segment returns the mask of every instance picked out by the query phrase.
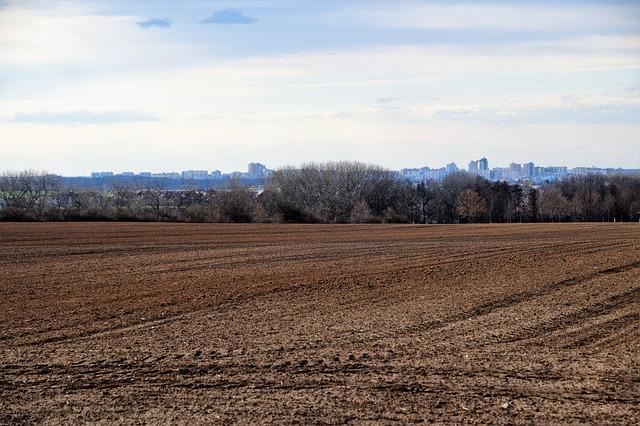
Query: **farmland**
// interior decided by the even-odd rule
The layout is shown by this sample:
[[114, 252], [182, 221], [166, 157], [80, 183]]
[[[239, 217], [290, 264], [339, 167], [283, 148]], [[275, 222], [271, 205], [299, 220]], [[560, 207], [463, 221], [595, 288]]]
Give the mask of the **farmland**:
[[92, 421], [124, 422], [359, 422], [552, 422], [640, 423], [640, 224], [542, 224], [425, 226], [417, 225], [303, 225], [115, 223], [88, 223], [0, 223], [0, 423], [28, 422], [73, 423]]

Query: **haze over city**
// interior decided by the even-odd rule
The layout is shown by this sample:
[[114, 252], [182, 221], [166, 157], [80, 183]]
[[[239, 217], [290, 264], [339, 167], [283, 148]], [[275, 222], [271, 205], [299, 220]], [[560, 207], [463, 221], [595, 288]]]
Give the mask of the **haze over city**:
[[244, 170], [248, 161], [256, 158], [273, 168], [312, 161], [358, 160], [397, 170], [408, 167], [439, 166], [452, 162], [465, 166], [472, 159], [488, 156], [494, 164], [509, 165], [512, 161], [551, 165], [640, 168], [640, 6], [634, 1], [497, 1], [379, 2], [335, 1], [312, 2], [202, 1], [163, 2], [117, 1], [0, 1], [0, 170], [40, 169], [65, 175], [86, 175], [97, 170], [164, 171], [198, 169]]

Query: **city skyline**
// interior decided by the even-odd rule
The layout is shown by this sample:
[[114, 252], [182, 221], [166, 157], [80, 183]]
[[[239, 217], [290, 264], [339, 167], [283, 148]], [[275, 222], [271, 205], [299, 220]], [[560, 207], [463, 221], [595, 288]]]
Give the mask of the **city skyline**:
[[[294, 168], [313, 163], [325, 163], [356, 162], [381, 167], [386, 170], [397, 172], [412, 169], [429, 169], [433, 170], [446, 169], [453, 165], [456, 171], [475, 171], [479, 169], [470, 169], [471, 164], [484, 160], [488, 161], [485, 170], [491, 170], [501, 168], [508, 168], [514, 164], [518, 164], [524, 167], [528, 164], [537, 166], [541, 164], [534, 161], [522, 161], [512, 160], [502, 164], [496, 164], [493, 160], [489, 163], [486, 155], [478, 160], [469, 160], [460, 162], [452, 161], [441, 164], [417, 164], [406, 165], [396, 168], [386, 167], [378, 163], [365, 162], [347, 159], [323, 161], [307, 161], [296, 164], [284, 164], [276, 166], [267, 166], [261, 162], [244, 162], [242, 167], [230, 168], [218, 167], [210, 161], [203, 167], [188, 167], [184, 169], [176, 167], [163, 169], [127, 169], [115, 167], [105, 167], [90, 170], [86, 173], [68, 174], [54, 170], [48, 170], [31, 167], [20, 169], [8, 169], [0, 170], [0, 173], [20, 172], [22, 170], [29, 170], [49, 173], [53, 175], [66, 176], [90, 176], [96, 173], [110, 173], [114, 175], [139, 175], [162, 174], [181, 174], [185, 172], [204, 172], [216, 174], [225, 174], [244, 173], [251, 169], [252, 165], [256, 165], [270, 171], [286, 168]], [[624, 167], [616, 165], [583, 164], [572, 166], [558, 162], [544, 164], [544, 167], [563, 167], [569, 170], [578, 169], [623, 170], [640, 170], [640, 167]]]
[[[425, 169], [436, 170], [445, 169], [450, 172], [452, 171], [464, 171], [471, 172], [479, 170], [492, 170], [512, 167], [514, 165], [537, 167], [543, 167], [564, 168], [568, 170], [577, 169], [623, 170], [640, 170], [640, 168], [627, 168], [619, 166], [582, 165], [571, 167], [565, 164], [556, 163], [541, 165], [532, 161], [528, 161], [520, 163], [516, 161], [511, 161], [507, 164], [502, 164], [496, 165], [489, 162], [486, 156], [484, 156], [478, 160], [469, 160], [468, 166], [460, 165], [454, 161], [439, 165], [419, 165], [394, 169], [383, 167], [385, 169], [390, 171], [399, 172], [403, 170], [412, 170]], [[245, 164], [244, 171], [241, 169], [228, 169], [207, 167], [203, 168], [191, 168], [182, 170], [177, 168], [160, 170], [126, 170], [114, 169], [94, 170], [87, 174], [81, 175], [63, 175], [66, 176], [87, 176], [99, 173], [109, 173], [113, 175], [119, 175], [123, 176], [132, 175], [144, 176], [156, 174], [178, 174], [182, 175], [186, 172], [206, 172], [216, 175], [223, 174], [246, 173], [261, 173], [260, 170], [269, 172], [286, 167], [296, 167], [313, 162], [306, 162], [295, 165], [288, 165], [273, 167], [269, 167], [260, 162], [250, 162]], [[471, 163], [478, 163], [482, 161], [486, 162], [484, 167], [473, 169], [471, 167]], [[331, 163], [350, 160], [341, 160], [337, 161], [328, 161]], [[364, 163], [372, 165], [379, 166], [379, 164], [369, 163]], [[63, 174], [47, 171], [53, 174], [58, 174], [62, 176]]]
[[370, 2], [344, 1], [312, 2], [198, 1], [170, 2], [102, 0], [46, 2], [0, 0], [0, 146], [0, 170], [36, 168], [74, 176], [108, 168], [135, 170], [200, 169], [215, 160], [221, 169], [231, 170], [243, 167], [247, 158], [259, 158], [275, 167], [312, 161], [353, 160], [397, 169], [413, 164], [461, 164], [485, 154], [496, 163], [507, 164], [515, 158], [542, 164], [640, 168], [640, 3], [628, 1], [426, 1]]
[[[244, 160], [238, 160], [239, 167], [225, 167], [218, 165], [213, 161], [199, 160], [200, 166], [172, 167], [162, 168], [158, 167], [148, 168], [127, 168], [118, 166], [110, 168], [109, 163], [97, 168], [83, 167], [79, 173], [67, 173], [61, 170], [34, 167], [10, 168], [0, 169], [0, 173], [5, 172], [16, 172], [22, 170], [37, 170], [61, 176], [89, 176], [95, 172], [113, 172], [114, 174], [131, 173], [137, 174], [142, 173], [181, 173], [185, 171], [201, 171], [231, 173], [244, 172], [248, 163]], [[375, 165], [391, 171], [399, 171], [403, 169], [424, 168], [438, 169], [443, 168], [450, 164], [455, 164], [459, 170], [468, 171], [468, 162], [477, 160], [444, 161], [444, 163], [402, 164], [398, 167], [389, 167], [379, 162], [362, 161], [357, 159], [330, 159], [326, 161], [309, 160], [298, 163], [281, 163], [276, 166], [270, 166], [271, 171], [287, 167], [295, 167], [305, 164], [313, 163], [350, 161], [361, 162], [366, 164]], [[547, 167], [587, 168], [604, 169], [640, 169], [640, 162], [634, 168], [616, 164], [584, 164], [577, 162], [566, 164], [559, 161], [547, 163], [541, 163], [530, 160], [520, 160], [512, 159], [502, 163], [491, 161], [489, 170], [496, 168], [508, 168], [511, 163], [523, 164], [531, 162], [537, 165], [543, 164]], [[485, 158], [489, 156], [481, 156]]]
[[[640, 169], [616, 168], [604, 168], [592, 166], [584, 166], [571, 168], [564, 165], [540, 165], [530, 161], [523, 163], [512, 162], [507, 166], [501, 165], [490, 167], [489, 161], [485, 156], [478, 160], [471, 160], [466, 169], [452, 162], [440, 167], [434, 167], [426, 166], [388, 170], [396, 175], [398, 179], [408, 180], [415, 184], [428, 181], [441, 181], [448, 175], [458, 172], [464, 172], [481, 177], [488, 180], [513, 182], [528, 181], [537, 184], [564, 179], [573, 176], [578, 176], [590, 174], [640, 174]], [[93, 179], [130, 178], [156, 178], [187, 181], [226, 180], [237, 178], [253, 181], [265, 181], [275, 170], [259, 162], [249, 162], [245, 172], [239, 170], [227, 171], [204, 169], [192, 169], [188, 170], [155, 172], [141, 171], [136, 172], [130, 171], [115, 172], [111, 171], [100, 171], [92, 172], [90, 176]]]

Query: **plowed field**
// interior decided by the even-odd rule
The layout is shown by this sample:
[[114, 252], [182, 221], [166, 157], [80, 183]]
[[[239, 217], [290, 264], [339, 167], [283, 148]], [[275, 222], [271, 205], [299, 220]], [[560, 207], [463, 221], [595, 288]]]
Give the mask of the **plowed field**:
[[209, 423], [464, 422], [521, 423], [640, 423], [640, 224], [457, 225], [451, 226], [332, 225], [234, 225], [95, 223], [0, 224], [0, 423], [73, 423], [88, 422]]

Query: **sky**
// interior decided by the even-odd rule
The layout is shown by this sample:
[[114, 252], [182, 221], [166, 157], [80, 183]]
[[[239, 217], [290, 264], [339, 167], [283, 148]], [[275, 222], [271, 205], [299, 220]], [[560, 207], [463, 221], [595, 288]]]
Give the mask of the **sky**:
[[454, 161], [461, 167], [486, 155], [491, 167], [532, 161], [540, 165], [590, 166], [640, 168], [640, 1], [508, 1], [244, 0], [222, 1], [190, 0], [129, 0], [35, 1], [0, 0], [0, 170], [37, 169], [65, 175], [86, 175], [93, 171], [245, 170], [248, 162], [259, 161], [272, 168], [311, 162], [350, 160], [376, 164], [392, 169], [423, 166], [438, 167]]

